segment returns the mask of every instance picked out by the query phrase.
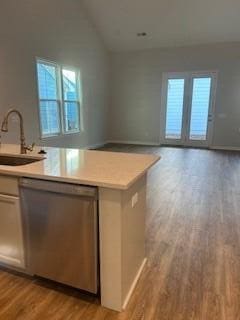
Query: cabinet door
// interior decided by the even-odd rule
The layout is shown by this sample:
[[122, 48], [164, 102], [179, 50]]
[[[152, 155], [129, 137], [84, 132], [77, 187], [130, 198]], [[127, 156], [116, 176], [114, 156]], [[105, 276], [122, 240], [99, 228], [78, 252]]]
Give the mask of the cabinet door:
[[23, 238], [22, 223], [19, 198], [0, 194], [0, 262], [8, 265], [20, 268], [24, 268], [24, 253]]

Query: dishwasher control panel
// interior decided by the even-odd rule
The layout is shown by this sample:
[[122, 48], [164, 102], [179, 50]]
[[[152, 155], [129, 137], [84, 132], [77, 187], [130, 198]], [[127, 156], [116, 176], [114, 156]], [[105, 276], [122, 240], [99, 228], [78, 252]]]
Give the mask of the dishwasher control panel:
[[46, 180], [31, 179], [27, 178], [22, 178], [20, 181], [20, 186], [37, 190], [66, 194], [84, 196], [97, 198], [97, 188], [95, 187], [84, 186], [75, 184], [67, 183], [57, 182]]

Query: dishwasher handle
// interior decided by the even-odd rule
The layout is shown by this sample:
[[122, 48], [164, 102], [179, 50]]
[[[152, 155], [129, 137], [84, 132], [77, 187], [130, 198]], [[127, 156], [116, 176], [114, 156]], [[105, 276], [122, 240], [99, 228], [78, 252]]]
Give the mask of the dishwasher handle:
[[97, 193], [98, 195], [97, 188], [95, 187], [91, 187], [74, 184], [67, 183], [55, 182], [47, 180], [42, 180], [26, 178], [21, 178], [20, 181], [20, 188], [25, 188], [50, 192], [64, 194], [80, 196], [91, 197], [97, 199]]

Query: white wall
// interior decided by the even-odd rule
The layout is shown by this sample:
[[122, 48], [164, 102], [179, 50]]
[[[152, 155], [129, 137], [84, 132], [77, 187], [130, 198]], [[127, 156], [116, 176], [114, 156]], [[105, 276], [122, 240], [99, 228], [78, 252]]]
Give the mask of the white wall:
[[[111, 58], [111, 105], [109, 115], [109, 139], [121, 141], [137, 141], [149, 143], [159, 143], [162, 73], [169, 72], [219, 70], [216, 103], [216, 113], [214, 125], [213, 146], [217, 146], [240, 147], [240, 43], [229, 43], [229, 44], [187, 47], [166, 49], [156, 49], [126, 53], [112, 53]], [[225, 118], [221, 118], [221, 114], [225, 114]]]
[[[108, 100], [108, 54], [94, 27], [90, 23], [81, 4], [81, 0], [39, 0], [35, 1], [29, 0], [1, 0], [0, 22], [0, 121], [7, 110], [13, 106], [22, 111], [25, 121], [25, 129], [28, 142], [34, 141], [38, 144], [56, 146], [80, 147], [102, 143], [106, 138], [106, 112]], [[39, 130], [35, 57], [40, 57], [78, 68], [80, 69], [83, 89], [83, 110], [84, 132], [80, 134], [70, 135], [43, 141], [39, 141]], [[12, 123], [8, 134], [2, 134], [2, 142], [18, 142], [17, 125]]]
[[[101, 39], [87, 17], [80, 0], [39, 0], [35, 1], [27, 0], [21, 1], [21, 6], [18, 0], [1, 0], [0, 24], [0, 122], [7, 110], [13, 106], [22, 111], [25, 121], [26, 138], [29, 143], [33, 141], [41, 145], [80, 147], [101, 143], [106, 140], [137, 141], [148, 143], [159, 143], [160, 128], [161, 86], [163, 72], [209, 70], [219, 70], [213, 145], [240, 147], [240, 136], [239, 132], [240, 122], [240, 43], [165, 49], [156, 49], [126, 53], [113, 53], [109, 55], [103, 44]], [[81, 69], [81, 73], [83, 92], [83, 110], [84, 132], [80, 134], [69, 135], [42, 141], [39, 140], [39, 129], [37, 91], [35, 61], [36, 56], [51, 60]], [[13, 122], [10, 127], [10, 132], [2, 135], [2, 142], [18, 142], [18, 126]], [[108, 77], [109, 69], [109, 57], [111, 64], [111, 81], [109, 89]], [[111, 92], [111, 104], [108, 110], [108, 92]], [[225, 114], [226, 118], [221, 118], [218, 114]], [[108, 117], [109, 132], [106, 131]]]

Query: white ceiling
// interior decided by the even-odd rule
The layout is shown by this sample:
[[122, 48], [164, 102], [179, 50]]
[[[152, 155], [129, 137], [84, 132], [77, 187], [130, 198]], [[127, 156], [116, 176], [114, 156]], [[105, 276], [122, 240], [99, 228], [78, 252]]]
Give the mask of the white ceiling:
[[[135, 50], [140, 49], [199, 44], [233, 41], [240, 41], [240, 0], [136, 0], [83, 0], [90, 15], [110, 50], [117, 51]], [[135, 35], [139, 32], [146, 32], [148, 36], [139, 38]]]

